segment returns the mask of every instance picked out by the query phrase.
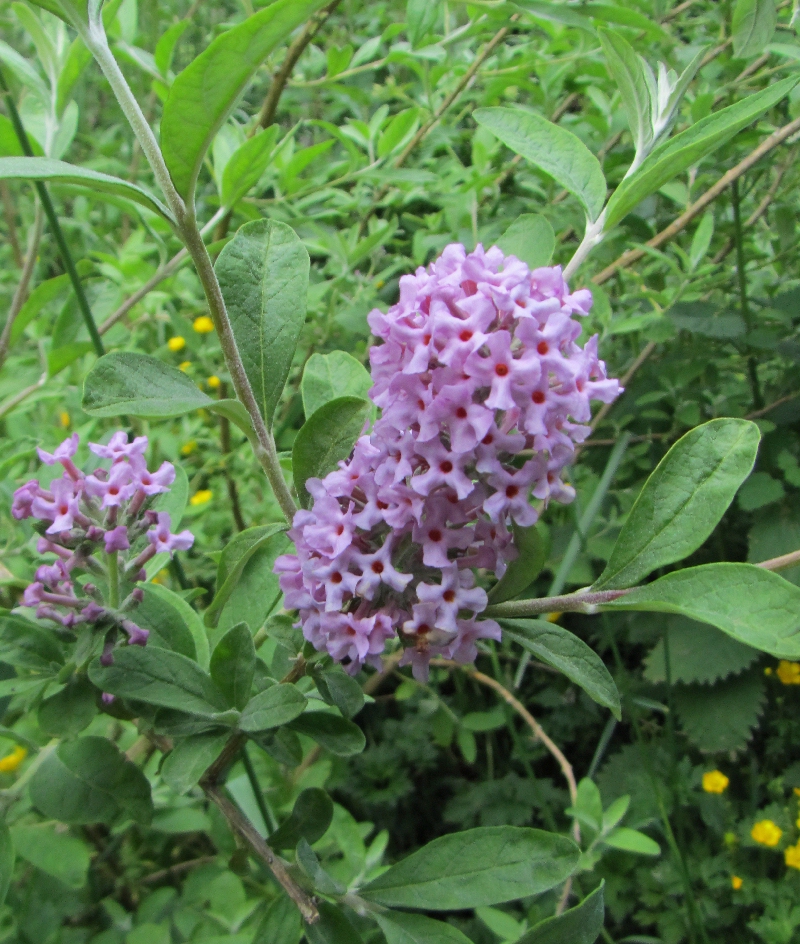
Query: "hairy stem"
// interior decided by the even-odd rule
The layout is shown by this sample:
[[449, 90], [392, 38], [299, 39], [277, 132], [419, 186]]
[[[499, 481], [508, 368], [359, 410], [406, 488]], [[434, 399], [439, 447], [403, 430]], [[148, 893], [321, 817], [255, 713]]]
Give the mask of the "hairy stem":
[[[740, 311], [748, 333], [752, 333], [753, 327], [752, 313], [749, 305], [747, 279], [745, 263], [743, 232], [740, 204], [739, 184], [738, 178], [732, 182], [731, 194], [734, 217], [734, 231], [737, 265], [737, 278], [740, 300]], [[764, 404], [758, 373], [758, 364], [756, 356], [751, 353], [747, 359], [747, 365], [752, 394], [752, 405], [755, 410], [762, 408]]]

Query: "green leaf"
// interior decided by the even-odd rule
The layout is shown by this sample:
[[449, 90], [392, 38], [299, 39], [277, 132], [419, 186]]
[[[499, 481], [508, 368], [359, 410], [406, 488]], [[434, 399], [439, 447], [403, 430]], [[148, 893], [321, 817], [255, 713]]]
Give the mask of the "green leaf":
[[191, 659], [196, 659], [196, 647], [192, 633], [183, 618], [183, 613], [177, 602], [184, 603], [181, 597], [164, 588], [154, 584], [142, 585], [143, 598], [136, 610], [136, 623], [151, 632], [147, 643], [161, 649], [165, 649], [179, 653]]
[[58, 832], [49, 824], [38, 824], [34, 825], [14, 825], [11, 830], [14, 847], [19, 855], [31, 864], [62, 882], [70, 888], [79, 889], [85, 885], [90, 861], [89, 851], [85, 843], [68, 833]]
[[37, 713], [38, 723], [43, 732], [54, 737], [68, 738], [77, 735], [89, 725], [97, 713], [97, 691], [85, 677], [76, 676], [72, 678], [61, 691], [43, 701], [39, 706]]
[[[709, 684], [739, 673], [750, 667], [759, 656], [758, 651], [732, 639], [713, 627], [678, 616], [667, 616], [664, 621], [664, 631], [669, 637], [670, 678], [672, 682], [688, 684], [696, 683]], [[664, 642], [661, 638], [646, 660], [645, 677], [649, 682], [658, 684], [667, 681]], [[709, 659], [709, 652], [714, 654], [713, 659]]]
[[406, 16], [407, 32], [412, 48], [417, 48], [425, 37], [433, 31], [437, 24], [441, 11], [441, 0], [407, 0], [406, 9]]
[[579, 850], [570, 839], [536, 829], [503, 826], [477, 828], [439, 837], [388, 870], [360, 890], [361, 897], [389, 907], [405, 907], [439, 911], [470, 909], [484, 905], [491, 905], [539, 894], [564, 882], [578, 866]]
[[160, 772], [163, 779], [176, 793], [184, 793], [197, 784], [204, 773], [219, 755], [230, 737], [229, 732], [215, 732], [195, 735], [179, 740], [164, 761]]
[[241, 622], [231, 627], [217, 644], [211, 656], [210, 665], [211, 678], [227, 700], [228, 705], [242, 710], [249, 702], [251, 695], [255, 670], [256, 655], [252, 635], [246, 623]]
[[636, 588], [617, 600], [603, 605], [603, 609], [621, 609], [676, 613], [717, 627], [738, 641], [780, 658], [791, 660], [800, 658], [800, 627], [797, 622], [800, 611], [800, 589], [776, 574], [750, 564], [730, 563], [716, 563], [681, 570], [667, 575], [645, 586]]
[[489, 602], [493, 604], [510, 600], [523, 592], [541, 572], [546, 559], [546, 546], [536, 526], [524, 528], [513, 524], [514, 544], [519, 553], [518, 557], [510, 562], [504, 575], [492, 588], [488, 595]]
[[292, 721], [289, 727], [296, 732], [310, 737], [333, 754], [345, 757], [361, 753], [365, 745], [365, 738], [361, 729], [353, 722], [326, 711], [313, 711], [304, 714]]
[[606, 194], [606, 183], [599, 161], [574, 134], [538, 115], [518, 109], [499, 107], [477, 109], [473, 115], [476, 122], [489, 130], [511, 149], [548, 174], [559, 184], [576, 196], [585, 209], [590, 220], [595, 220], [602, 210]]
[[608, 670], [598, 655], [578, 637], [554, 623], [539, 619], [535, 620], [500, 620], [506, 638], [516, 642], [543, 662], [556, 668], [587, 693], [595, 702], [610, 709], [618, 721], [622, 715], [618, 690]]
[[13, 876], [15, 860], [15, 853], [11, 836], [9, 829], [4, 819], [0, 819], [0, 908], [4, 904]]
[[648, 479], [629, 514], [603, 573], [594, 585], [595, 589], [614, 589], [632, 586], [656, 569], [684, 558], [700, 547], [716, 526], [754, 465], [760, 438], [758, 427], [750, 421], [735, 419], [717, 419], [692, 430], [675, 443]]
[[653, 856], [660, 855], [661, 850], [659, 844], [639, 831], [625, 827], [619, 827], [603, 838], [603, 843], [614, 848], [640, 855]]
[[605, 911], [604, 906], [604, 884], [602, 884], [578, 905], [559, 915], [541, 921], [519, 939], [515, 944], [594, 944], [602, 931]]
[[732, 27], [733, 53], [736, 58], [750, 58], [762, 54], [766, 46], [772, 39], [777, 22], [776, 0], [736, 0], [733, 12]]
[[305, 417], [309, 418], [320, 408], [334, 399], [345, 396], [366, 399], [372, 386], [371, 376], [364, 366], [352, 356], [343, 351], [334, 351], [324, 355], [315, 353], [306, 362], [301, 383], [301, 392]]
[[653, 136], [653, 105], [657, 103], [657, 93], [654, 78], [647, 65], [620, 33], [599, 29], [598, 34], [611, 75], [619, 89], [637, 153], [644, 153], [651, 143]]
[[515, 0], [513, 6], [528, 13], [535, 18], [582, 30], [589, 33], [594, 39], [595, 29], [590, 19], [578, 13], [574, 7], [561, 3], [555, 3], [550, 0]]
[[54, 632], [42, 624], [37, 624], [22, 616], [0, 609], [0, 660], [17, 667], [39, 672], [49, 671], [53, 664], [62, 665], [65, 660], [63, 651]]
[[[171, 613], [167, 618], [173, 621], [172, 635], [167, 636], [167, 631], [163, 623], [159, 622], [157, 635], [172, 640], [173, 644], [162, 648], [175, 648], [176, 628], [181, 626], [188, 630], [193, 642], [192, 651], [182, 629], [177, 629], [181, 636], [181, 652], [197, 662], [203, 670], [209, 665], [209, 645], [205, 629], [199, 615], [181, 596], [165, 587], [151, 582], [144, 588], [144, 602], [148, 607], [147, 612], [152, 613], [152, 602], [154, 598]], [[177, 467], [178, 476], [170, 492], [158, 496], [152, 506], [157, 511], [168, 511], [171, 515], [173, 528], [177, 530], [187, 498], [177, 494], [177, 487], [181, 478], [186, 484], [186, 490], [188, 494], [188, 483], [182, 468]], [[152, 560], [157, 561], [161, 555], [156, 555]], [[177, 499], [176, 503], [172, 504], [172, 498]], [[137, 609], [137, 615], [143, 611]], [[162, 617], [166, 615], [162, 609]]]
[[362, 938], [342, 911], [337, 907], [325, 901], [319, 901], [318, 908], [321, 917], [318, 922], [305, 926], [306, 940], [311, 944], [362, 944]]
[[111, 823], [122, 813], [143, 824], [149, 823], [152, 815], [152, 802], [148, 780], [137, 766], [126, 759], [113, 743], [104, 738], [91, 736], [63, 743], [43, 761], [30, 783], [31, 801], [45, 816], [68, 823]]
[[674, 686], [674, 704], [682, 731], [695, 747], [704, 752], [726, 752], [742, 750], [750, 740], [759, 723], [766, 701], [766, 696], [763, 672], [757, 668], [742, 675], [719, 682], [710, 687], [700, 685]]
[[115, 649], [113, 665], [104, 668], [97, 658], [90, 666], [89, 675], [93, 683], [104, 692], [201, 716], [212, 716], [229, 708], [225, 698], [198, 664], [185, 656], [151, 646], [144, 647], [129, 646]]
[[324, 894], [340, 896], [345, 893], [344, 887], [323, 869], [316, 854], [306, 840], [301, 838], [298, 843], [295, 852], [295, 857], [298, 865], [306, 876], [310, 879], [315, 889]]
[[420, 110], [417, 106], [402, 110], [394, 115], [386, 128], [378, 139], [377, 154], [379, 158], [385, 157], [398, 147], [411, 135], [415, 133], [419, 125]]
[[309, 507], [311, 498], [306, 488], [306, 483], [310, 477], [323, 478], [337, 467], [338, 462], [349, 456], [369, 417], [370, 405], [368, 401], [355, 397], [346, 396], [332, 400], [316, 410], [303, 426], [295, 438], [292, 453], [292, 463], [295, 486], [302, 507]]
[[360, 711], [364, 704], [364, 695], [362, 687], [355, 679], [348, 675], [339, 667], [333, 667], [315, 674], [314, 679], [320, 694], [327, 704], [337, 707], [345, 717], [351, 718]]
[[422, 915], [399, 912], [392, 912], [384, 914], [376, 914], [375, 918], [384, 934], [387, 944], [471, 944], [470, 939], [452, 925]]
[[291, 814], [275, 832], [271, 833], [268, 842], [274, 850], [293, 849], [303, 837], [310, 845], [321, 839], [330, 826], [333, 816], [333, 803], [324, 789], [313, 787], [302, 791], [296, 800]]
[[252, 944], [299, 944], [303, 932], [300, 914], [296, 906], [287, 895], [282, 894], [270, 903], [255, 933]]
[[796, 77], [790, 77], [754, 94], [703, 119], [685, 131], [659, 145], [642, 163], [636, 172], [621, 183], [610, 199], [606, 209], [605, 230], [609, 230], [635, 208], [643, 200], [670, 180], [715, 151], [738, 132], [749, 125], [788, 94], [800, 79]]
[[118, 178], [51, 158], [22, 156], [24, 157], [0, 157], [0, 179], [9, 180], [37, 180], [45, 182], [70, 184], [83, 187], [98, 195], [107, 195], [126, 198], [158, 214], [171, 223], [173, 221], [170, 213], [158, 200], [142, 188]]
[[166, 77], [171, 67], [176, 46], [186, 28], [189, 26], [189, 19], [184, 19], [170, 25], [158, 40], [154, 53], [154, 60], [157, 68], [162, 75]]
[[273, 49], [325, 4], [326, 0], [278, 0], [218, 37], [178, 75], [171, 87], [161, 118], [161, 145], [165, 160], [174, 184], [180, 195], [190, 204], [204, 157], [214, 138], [253, 76]]
[[224, 168], [221, 184], [221, 202], [224, 207], [233, 207], [259, 180], [266, 169], [273, 154], [279, 131], [279, 125], [274, 125], [245, 141], [231, 156]]
[[551, 224], [543, 215], [526, 213], [521, 215], [511, 224], [496, 244], [506, 254], [514, 255], [533, 269], [549, 265], [555, 246], [555, 235]]
[[[297, 342], [305, 320], [310, 262], [307, 251], [292, 228], [283, 223], [267, 220], [259, 220], [243, 225], [219, 255], [215, 267], [237, 345], [260, 411], [269, 427], [288, 375]], [[282, 0], [267, 9], [282, 5]]]
[[239, 723], [240, 729], [249, 733], [259, 732], [283, 726], [297, 718], [305, 709], [307, 701], [304, 695], [292, 684], [285, 683], [274, 685], [252, 698], [242, 713]]
[[274, 572], [275, 561], [282, 554], [287, 552], [291, 544], [283, 526], [276, 533], [264, 539], [248, 558], [239, 574], [234, 587], [218, 618], [219, 629], [227, 629], [236, 623], [243, 621], [255, 630], [262, 625], [269, 615], [278, 605], [281, 598], [279, 575]]
[[130, 352], [113, 352], [98, 359], [85, 378], [82, 408], [92, 416], [105, 417], [118, 416], [123, 414], [146, 417], [172, 417], [203, 407], [207, 407], [213, 402], [186, 374], [152, 356]]
[[286, 525], [277, 523], [250, 528], [235, 535], [224, 547], [219, 561], [216, 581], [217, 591], [203, 618], [207, 626], [216, 626], [221, 612], [240, 580], [245, 567], [252, 556], [267, 544], [272, 536], [286, 529]]

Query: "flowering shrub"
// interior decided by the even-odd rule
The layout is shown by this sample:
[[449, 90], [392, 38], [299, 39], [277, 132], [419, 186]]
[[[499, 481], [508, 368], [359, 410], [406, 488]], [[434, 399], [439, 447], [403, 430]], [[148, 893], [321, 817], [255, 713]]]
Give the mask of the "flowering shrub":
[[[145, 646], [150, 631], [137, 625], [130, 616], [142, 599], [142, 590], [136, 585], [148, 579], [144, 566], [158, 553], [189, 549], [195, 540], [188, 529], [173, 535], [169, 513], [152, 509], [154, 497], [168, 492], [175, 478], [175, 467], [165, 460], [156, 471], [149, 471], [144, 456], [149, 441], [143, 435], [130, 442], [125, 431], [114, 432], [107, 444], [89, 443], [90, 451], [110, 464], [85, 475], [73, 462], [80, 442], [76, 432], [50, 453], [38, 448], [39, 459], [49, 467], [59, 463], [65, 471], [43, 488], [37, 480], [28, 481], [14, 492], [12, 514], [18, 520], [34, 517], [40, 536], [37, 542], [38, 553], [56, 555], [54, 560], [38, 567], [34, 581], [24, 590], [23, 604], [36, 609], [36, 618], [49, 620], [63, 630], [72, 631], [83, 622], [106, 634], [102, 662], [109, 666], [113, 660], [112, 651], [122, 630], [129, 644]], [[75, 574], [86, 574], [91, 580], [76, 581]]]
[[476, 660], [476, 640], [501, 637], [499, 624], [475, 618], [487, 607], [487, 593], [475, 583], [474, 568], [488, 571], [499, 578], [516, 554], [509, 525], [532, 526], [539, 516], [530, 496], [542, 503], [571, 501], [575, 492], [561, 477], [589, 430], [592, 399], [610, 403], [620, 392], [619, 382], [607, 379], [594, 336], [582, 348], [575, 342], [582, 329], [574, 317], [588, 314], [592, 297], [586, 289], [570, 294], [559, 267], [535, 269], [495, 247], [467, 253], [462, 245], [450, 245], [430, 267], [400, 279], [400, 300], [385, 314], [375, 309], [368, 318], [373, 334], [383, 342], [369, 351], [374, 385], [369, 395], [382, 411], [371, 433], [358, 439], [352, 456], [324, 478], [308, 480], [314, 507], [297, 512], [290, 533], [298, 551], [275, 562], [288, 607], [299, 610], [304, 636], [319, 650], [326, 650], [354, 675], [365, 662], [378, 667], [386, 642], [398, 632], [405, 650], [400, 665], [411, 664], [416, 678], [427, 679], [429, 658], [440, 655], [465, 664]]

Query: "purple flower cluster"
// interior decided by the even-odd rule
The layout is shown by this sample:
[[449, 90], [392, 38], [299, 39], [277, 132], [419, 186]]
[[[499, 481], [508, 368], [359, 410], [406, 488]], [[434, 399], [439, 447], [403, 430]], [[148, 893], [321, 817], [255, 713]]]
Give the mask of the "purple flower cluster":
[[304, 637], [355, 672], [365, 663], [379, 665], [386, 642], [398, 631], [405, 650], [401, 664], [411, 664], [416, 677], [425, 678], [432, 655], [469, 663], [477, 657], [476, 640], [501, 636], [497, 623], [476, 618], [487, 606], [487, 593], [475, 585], [476, 568], [500, 576], [516, 554], [509, 525], [531, 526], [539, 514], [529, 500], [570, 502], [575, 492], [560, 476], [587, 434], [591, 400], [612, 401], [621, 391], [617, 380], [607, 379], [594, 336], [582, 348], [575, 343], [582, 329], [573, 316], [587, 314], [593, 300], [588, 289], [569, 293], [559, 267], [534, 269], [496, 247], [467, 254], [461, 245], [449, 245], [434, 264], [400, 280], [400, 301], [385, 314], [375, 309], [368, 318], [373, 334], [384, 342], [369, 351], [374, 386], [369, 394], [382, 412], [371, 433], [358, 440], [351, 458], [323, 480], [312, 479], [305, 484], [314, 501], [311, 511], [297, 511], [290, 533], [297, 552], [277, 559], [287, 607], [299, 609]]
[[[44, 488], [37, 480], [28, 481], [13, 494], [12, 513], [16, 519], [36, 518], [39, 535], [37, 551], [56, 555], [54, 562], [41, 565], [23, 595], [23, 605], [36, 608], [37, 618], [48, 619], [69, 630], [81, 623], [91, 623], [108, 631], [104, 659], [108, 664], [119, 627], [126, 633], [130, 644], [146, 645], [148, 631], [136, 625], [127, 615], [142, 599], [142, 590], [134, 585], [146, 578], [144, 566], [157, 552], [189, 549], [195, 539], [188, 530], [171, 535], [170, 514], [149, 509], [153, 497], [168, 491], [176, 476], [173, 465], [165, 461], [155, 473], [148, 470], [144, 455], [149, 440], [139, 436], [129, 443], [126, 432], [115, 432], [107, 445], [88, 443], [92, 453], [110, 462], [109, 468], [97, 468], [87, 476], [73, 462], [80, 440], [76, 433], [62, 443], [52, 454], [38, 448], [39, 459], [47, 465], [61, 464], [65, 472]], [[77, 581], [72, 574], [78, 570], [100, 582]], [[118, 600], [120, 588], [130, 591], [122, 602]]]

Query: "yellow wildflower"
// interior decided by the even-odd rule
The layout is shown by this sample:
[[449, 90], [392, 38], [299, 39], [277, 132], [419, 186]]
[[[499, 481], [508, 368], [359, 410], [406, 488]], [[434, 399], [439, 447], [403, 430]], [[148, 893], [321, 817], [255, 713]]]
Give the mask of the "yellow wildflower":
[[206, 489], [197, 491], [190, 499], [190, 504], [193, 506], [198, 506], [206, 503], [211, 500], [213, 493], [211, 490]]
[[200, 316], [195, 319], [193, 324], [193, 328], [195, 332], [202, 334], [211, 333], [214, 329], [214, 325], [212, 320], [209, 316], [206, 315]]
[[191, 361], [185, 361], [180, 364], [179, 365], [179, 369], [184, 372], [191, 366]]
[[197, 446], [197, 441], [193, 439], [186, 442], [181, 448], [181, 454], [185, 456], [189, 456], [196, 450]]
[[702, 782], [702, 787], [705, 792], [716, 794], [722, 794], [727, 788], [729, 784], [729, 778], [718, 770], [703, 773]]
[[378, 279], [375, 284], [375, 288], [379, 290], [383, 288], [386, 282], [382, 279]]
[[169, 575], [169, 570], [165, 568], [157, 573], [152, 579], [152, 583], [160, 585], [164, 584]]
[[221, 381], [219, 377], [215, 375], [211, 375], [207, 380], [208, 387], [214, 390], [218, 389], [221, 385]]
[[60, 423], [63, 428], [69, 428], [71, 421], [70, 414], [66, 411], [61, 411], [59, 415], [59, 419]]
[[777, 676], [783, 685], [800, 685], [800, 663], [781, 660], [776, 671]]
[[768, 666], [764, 668], [764, 672], [765, 676], [770, 676], [774, 673], [772, 667]]
[[167, 341], [167, 345], [170, 351], [174, 352], [178, 352], [182, 350], [186, 344], [185, 338], [181, 336], [174, 336]]
[[783, 834], [781, 829], [772, 820], [763, 820], [756, 823], [751, 830], [751, 837], [755, 842], [769, 847], [773, 847], [777, 846]]
[[793, 790], [796, 796], [800, 797], [800, 787], [794, 787]]
[[741, 889], [743, 885], [743, 881], [742, 878], [736, 875], [731, 875], [731, 885], [733, 890], [737, 891]]
[[24, 747], [16, 746], [13, 752], [0, 760], [0, 773], [10, 773], [17, 770], [27, 755], [27, 751]]
[[788, 867], [800, 870], [800, 841], [796, 845], [788, 847], [785, 851], [785, 862]]

